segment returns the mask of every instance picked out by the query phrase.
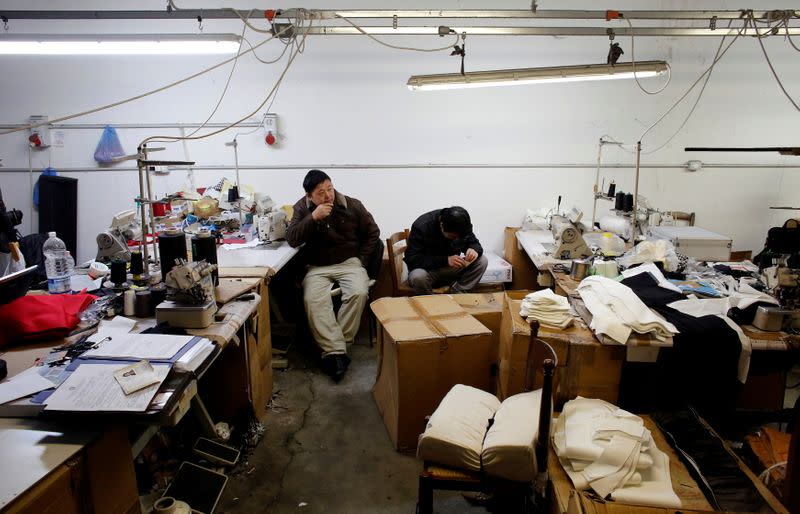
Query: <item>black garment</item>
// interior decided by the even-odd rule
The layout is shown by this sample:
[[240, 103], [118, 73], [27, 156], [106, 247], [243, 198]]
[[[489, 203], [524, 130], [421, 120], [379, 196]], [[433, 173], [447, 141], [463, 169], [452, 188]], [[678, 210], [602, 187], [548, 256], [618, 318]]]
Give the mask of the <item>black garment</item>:
[[412, 224], [407, 243], [407, 248], [404, 255], [404, 260], [410, 270], [421, 268], [427, 270], [432, 270], [447, 267], [449, 256], [462, 254], [471, 248], [477, 252], [479, 257], [483, 254], [483, 249], [473, 231], [458, 240], [451, 240], [445, 237], [441, 229], [440, 216], [443, 209], [438, 209], [422, 215]]
[[664, 349], [659, 354], [656, 373], [659, 377], [658, 400], [660, 407], [672, 407], [688, 403], [694, 405], [704, 413], [728, 410], [733, 408], [737, 394], [741, 386], [738, 380], [738, 364], [741, 351], [741, 342], [737, 333], [720, 316], [712, 315], [695, 317], [670, 308], [667, 304], [684, 298], [682, 294], [658, 286], [656, 279], [649, 273], [643, 273], [622, 280], [623, 284], [631, 288], [646, 305], [657, 312], [676, 327], [680, 333], [674, 336], [672, 350]]

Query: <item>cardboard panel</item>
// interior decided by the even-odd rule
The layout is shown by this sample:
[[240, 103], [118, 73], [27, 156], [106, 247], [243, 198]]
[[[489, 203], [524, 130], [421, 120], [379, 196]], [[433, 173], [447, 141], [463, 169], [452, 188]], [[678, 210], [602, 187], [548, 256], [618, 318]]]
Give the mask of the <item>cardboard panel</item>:
[[384, 326], [386, 332], [393, 341], [427, 341], [440, 339], [444, 337], [438, 332], [426, 321], [422, 319], [395, 319], [385, 323]]
[[408, 318], [410, 319], [419, 318], [419, 314], [411, 302], [409, 298], [401, 297], [403, 298], [381, 298], [372, 302], [370, 306], [376, 318], [379, 322], [384, 323], [389, 319]]
[[442, 318], [432, 319], [431, 322], [438, 331], [445, 336], [450, 337], [456, 337], [477, 334], [488, 335], [491, 341], [491, 331], [473, 317], [465, 314], [455, 317]]
[[422, 316], [430, 318], [463, 314], [464, 310], [451, 296], [445, 295], [428, 295], [424, 296], [417, 296], [410, 299], [416, 309]]

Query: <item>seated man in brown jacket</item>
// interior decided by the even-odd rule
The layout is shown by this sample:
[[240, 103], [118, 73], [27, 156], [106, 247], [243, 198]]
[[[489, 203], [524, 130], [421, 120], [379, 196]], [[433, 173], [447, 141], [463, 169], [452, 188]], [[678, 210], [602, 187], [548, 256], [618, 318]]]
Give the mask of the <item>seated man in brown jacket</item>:
[[[365, 265], [378, 242], [380, 232], [371, 215], [360, 201], [334, 190], [330, 177], [321, 170], [309, 170], [302, 185], [307, 194], [293, 206], [294, 212], [287, 231], [287, 240], [293, 248], [305, 244], [302, 252], [308, 265], [303, 284], [304, 305], [311, 331], [322, 352], [323, 369], [336, 383], [342, 379], [350, 362], [346, 345], [354, 340], [368, 296], [368, 277]], [[330, 290], [335, 281], [342, 289], [342, 304], [337, 315], [334, 311]]]

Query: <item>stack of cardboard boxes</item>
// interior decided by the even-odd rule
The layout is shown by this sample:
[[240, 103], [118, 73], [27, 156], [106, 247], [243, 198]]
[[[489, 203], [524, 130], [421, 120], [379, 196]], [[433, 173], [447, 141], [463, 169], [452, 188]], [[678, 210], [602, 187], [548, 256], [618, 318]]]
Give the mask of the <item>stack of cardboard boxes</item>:
[[[424, 431], [426, 421], [452, 386], [461, 383], [494, 393], [502, 400], [525, 389], [530, 332], [530, 326], [519, 314], [521, 300], [528, 291], [498, 293], [420, 296], [409, 298], [382, 298], [371, 304], [378, 323], [379, 363], [373, 394], [395, 448], [403, 452], [416, 448], [418, 436]], [[552, 345], [558, 357], [556, 406], [579, 395], [603, 399], [613, 403], [617, 401], [621, 368], [625, 355], [625, 347], [601, 345], [585, 325], [577, 323], [565, 330], [540, 328], [539, 336]]]

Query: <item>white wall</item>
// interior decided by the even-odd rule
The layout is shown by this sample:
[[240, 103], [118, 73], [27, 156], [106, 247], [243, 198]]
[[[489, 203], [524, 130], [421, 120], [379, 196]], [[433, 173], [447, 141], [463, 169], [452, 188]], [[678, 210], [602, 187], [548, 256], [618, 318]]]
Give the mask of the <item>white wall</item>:
[[[435, 92], [410, 92], [404, 87], [409, 75], [456, 71], [459, 62], [446, 54], [395, 51], [358, 36], [310, 37], [285, 78], [271, 111], [276, 112], [284, 139], [278, 148], [267, 148], [260, 133], [240, 137], [240, 164], [272, 168], [241, 171], [242, 181], [270, 194], [278, 203], [293, 203], [302, 193], [300, 182], [308, 167], [326, 168], [338, 190], [361, 199], [374, 215], [385, 236], [408, 225], [423, 211], [459, 203], [472, 213], [477, 234], [487, 248], [501, 251], [503, 226], [519, 224], [525, 209], [553, 205], [558, 195], [590, 214], [598, 139], [605, 134], [632, 144], [712, 61], [718, 39], [640, 38], [636, 41], [637, 59], [667, 59], [672, 67], [672, 82], [661, 95], [644, 95], [629, 81], [585, 83]], [[644, 156], [640, 190], [658, 208], [695, 211], [699, 225], [734, 237], [734, 249], [760, 250], [768, 228], [783, 221], [792, 211], [769, 211], [771, 205], [800, 205], [800, 158], [766, 154], [687, 154], [684, 146], [789, 146], [798, 144], [795, 130], [798, 113], [780, 93], [754, 40], [741, 38], [720, 62], [691, 121], [665, 149]], [[0, 89], [3, 101], [0, 124], [23, 123], [31, 114], [46, 114], [52, 119], [125, 98], [183, 77], [223, 59], [221, 57], [0, 57]], [[602, 62], [608, 45], [606, 38], [467, 38], [467, 70]], [[136, 102], [71, 121], [75, 123], [139, 123], [196, 122], [204, 120], [218, 100], [230, 68], [226, 66], [192, 82]], [[79, 260], [94, 257], [94, 239], [116, 212], [130, 208], [139, 188], [135, 171], [105, 170], [62, 174], [79, 178]], [[232, 121], [255, 109], [271, 88], [282, 67], [264, 65], [247, 56], [240, 60], [229, 90], [214, 121]], [[12, 21], [9, 33], [44, 32], [169, 32], [197, 30], [194, 22], [63, 22]], [[65, 147], [32, 152], [33, 168], [91, 168], [100, 130], [65, 130]], [[202, 141], [172, 145], [157, 158], [196, 160], [202, 166], [232, 166], [231, 132]], [[782, 38], [770, 38], [764, 43], [788, 90], [800, 99], [798, 56]], [[30, 230], [29, 174], [0, 170], [0, 182], [7, 205], [24, 210], [23, 234]], [[603, 177], [617, 181], [617, 190], [632, 191], [634, 154], [607, 146], [603, 162], [626, 167], [604, 169]], [[5, 169], [28, 167], [27, 133], [0, 136], [0, 158]], [[618, 9], [745, 8], [741, 2], [665, 2], [618, 2]], [[5, 0], [0, 9], [107, 9], [107, 2], [28, 2]], [[680, 107], [644, 140], [645, 150], [659, 146], [679, 127], [690, 104]], [[428, 8], [424, 2], [315, 2], [304, 4], [308, 8]], [[188, 180], [186, 171], [174, 171], [153, 181], [158, 194], [173, 192]], [[123, 147], [131, 154], [143, 138], [163, 131], [119, 129]], [[240, 32], [241, 25], [231, 21], [205, 20], [203, 32]], [[541, 2], [540, 9], [599, 9], [595, 2]], [[390, 42], [428, 47], [443, 45], [440, 38], [390, 38]], [[164, 9], [162, 0], [115, 3], [117, 9]], [[195, 185], [204, 186], [233, 171], [194, 171]], [[485, 2], [448, 0], [436, 3], [441, 8], [483, 8]], [[679, 167], [691, 158], [707, 162], [703, 170], [690, 174]], [[282, 47], [276, 40], [258, 51], [263, 58], [276, 55]], [[528, 1], [506, 1], [491, 8], [528, 9]], [[180, 7], [213, 7], [215, 2], [183, 1]], [[764, 2], [752, 7], [787, 7], [786, 2]], [[624, 60], [630, 59], [630, 40], [618, 38], [626, 52]], [[708, 163], [752, 165], [739, 168], [714, 167]], [[656, 88], [660, 79], [644, 81], [645, 87]], [[295, 6], [294, 2], [276, 2], [269, 7]]]

